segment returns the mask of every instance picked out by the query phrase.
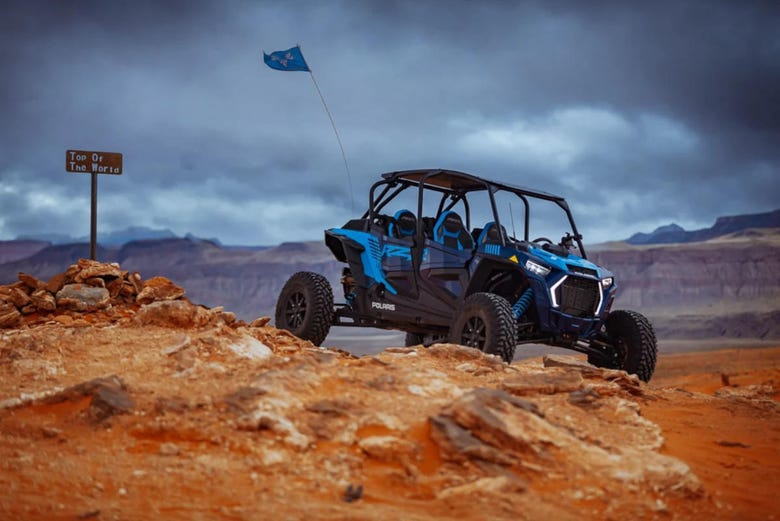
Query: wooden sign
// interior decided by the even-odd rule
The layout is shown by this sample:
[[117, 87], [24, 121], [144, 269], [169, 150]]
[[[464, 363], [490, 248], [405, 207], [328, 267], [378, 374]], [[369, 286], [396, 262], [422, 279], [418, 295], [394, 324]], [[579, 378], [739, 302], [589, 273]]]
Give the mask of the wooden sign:
[[88, 151], [78, 150], [66, 150], [66, 172], [85, 173], [103, 174], [122, 175], [122, 161], [123, 157], [121, 153]]
[[121, 153], [74, 150], [66, 150], [66, 172], [85, 173], [91, 174], [91, 206], [90, 229], [90, 258], [96, 261], [97, 233], [97, 174], [103, 174], [122, 175], [122, 161], [123, 157]]

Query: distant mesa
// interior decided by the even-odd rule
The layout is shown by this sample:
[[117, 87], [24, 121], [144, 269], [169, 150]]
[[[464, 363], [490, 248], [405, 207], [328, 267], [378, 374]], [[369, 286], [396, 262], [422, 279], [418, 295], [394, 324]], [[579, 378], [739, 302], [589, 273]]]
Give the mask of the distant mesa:
[[672, 222], [671, 224], [659, 227], [649, 234], [640, 232], [636, 233], [626, 240], [629, 244], [641, 245], [639, 244], [652, 244], [674, 242], [685, 242], [683, 241], [673, 240], [684, 236], [687, 232], [680, 226]]
[[282, 242], [278, 247], [278, 251], [289, 252], [303, 252], [307, 250], [307, 244], [302, 242]]
[[687, 231], [675, 223], [659, 227], [651, 233], [636, 233], [626, 240], [627, 244], [637, 245], [683, 243], [699, 242], [730, 234], [738, 233], [743, 234], [748, 230], [763, 228], [775, 228], [780, 227], [780, 209], [770, 212], [754, 214], [718, 217], [713, 227], [691, 231]]
[[[103, 233], [99, 233], [97, 239], [98, 243], [107, 246], [120, 246], [128, 242], [140, 240], [179, 238], [176, 234], [168, 229], [156, 229], [140, 226], [132, 226], [121, 230]], [[50, 233], [42, 234], [30, 234], [17, 236], [16, 240], [24, 240], [45, 241], [56, 245], [61, 244], [84, 243], [90, 240], [88, 236], [79, 237], [75, 237], [64, 234]]]

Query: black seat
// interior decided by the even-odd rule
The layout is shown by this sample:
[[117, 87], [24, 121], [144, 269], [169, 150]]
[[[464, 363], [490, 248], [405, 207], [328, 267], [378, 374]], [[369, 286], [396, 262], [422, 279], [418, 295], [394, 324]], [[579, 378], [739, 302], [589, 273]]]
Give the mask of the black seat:
[[454, 249], [461, 250], [469, 250], [473, 249], [474, 245], [473, 239], [464, 226], [460, 216], [455, 211], [446, 211], [439, 215], [433, 228], [433, 238], [435, 242]]
[[396, 212], [393, 217], [393, 221], [389, 226], [388, 231], [388, 235], [392, 237], [401, 238], [413, 237], [416, 232], [417, 220], [414, 214], [410, 210], [402, 209]]

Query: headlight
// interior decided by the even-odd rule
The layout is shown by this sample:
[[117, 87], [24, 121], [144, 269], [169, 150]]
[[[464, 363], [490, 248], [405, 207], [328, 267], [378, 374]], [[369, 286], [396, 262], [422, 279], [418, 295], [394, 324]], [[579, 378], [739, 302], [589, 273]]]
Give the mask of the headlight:
[[529, 259], [525, 263], [525, 268], [529, 271], [539, 276], [544, 277], [550, 273], [550, 269]]
[[613, 278], [612, 277], [608, 277], [601, 280], [601, 282], [602, 288], [606, 290], [607, 289], [612, 286], [613, 282]]

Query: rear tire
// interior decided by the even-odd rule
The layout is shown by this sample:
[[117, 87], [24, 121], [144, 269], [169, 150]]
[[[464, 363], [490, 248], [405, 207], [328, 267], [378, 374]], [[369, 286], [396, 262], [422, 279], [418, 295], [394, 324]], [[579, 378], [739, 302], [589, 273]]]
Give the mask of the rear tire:
[[516, 326], [514, 314], [508, 301], [499, 295], [488, 293], [474, 293], [465, 299], [450, 329], [450, 338], [451, 342], [478, 349], [486, 353], [500, 356], [505, 362], [509, 363], [513, 360], [516, 344]]
[[625, 310], [617, 310], [610, 313], [605, 322], [608, 341], [613, 347], [612, 357], [589, 355], [588, 361], [594, 365], [619, 369], [638, 376], [641, 381], [648, 382], [652, 376], [655, 368], [657, 356], [657, 340], [652, 326], [648, 319], [638, 312]]
[[331, 285], [325, 277], [316, 273], [308, 272], [298, 272], [291, 276], [283, 287], [276, 305], [275, 321], [277, 328], [287, 330], [299, 337], [309, 341], [318, 346], [324, 341], [328, 334], [333, 321], [334, 311], [333, 295]]

